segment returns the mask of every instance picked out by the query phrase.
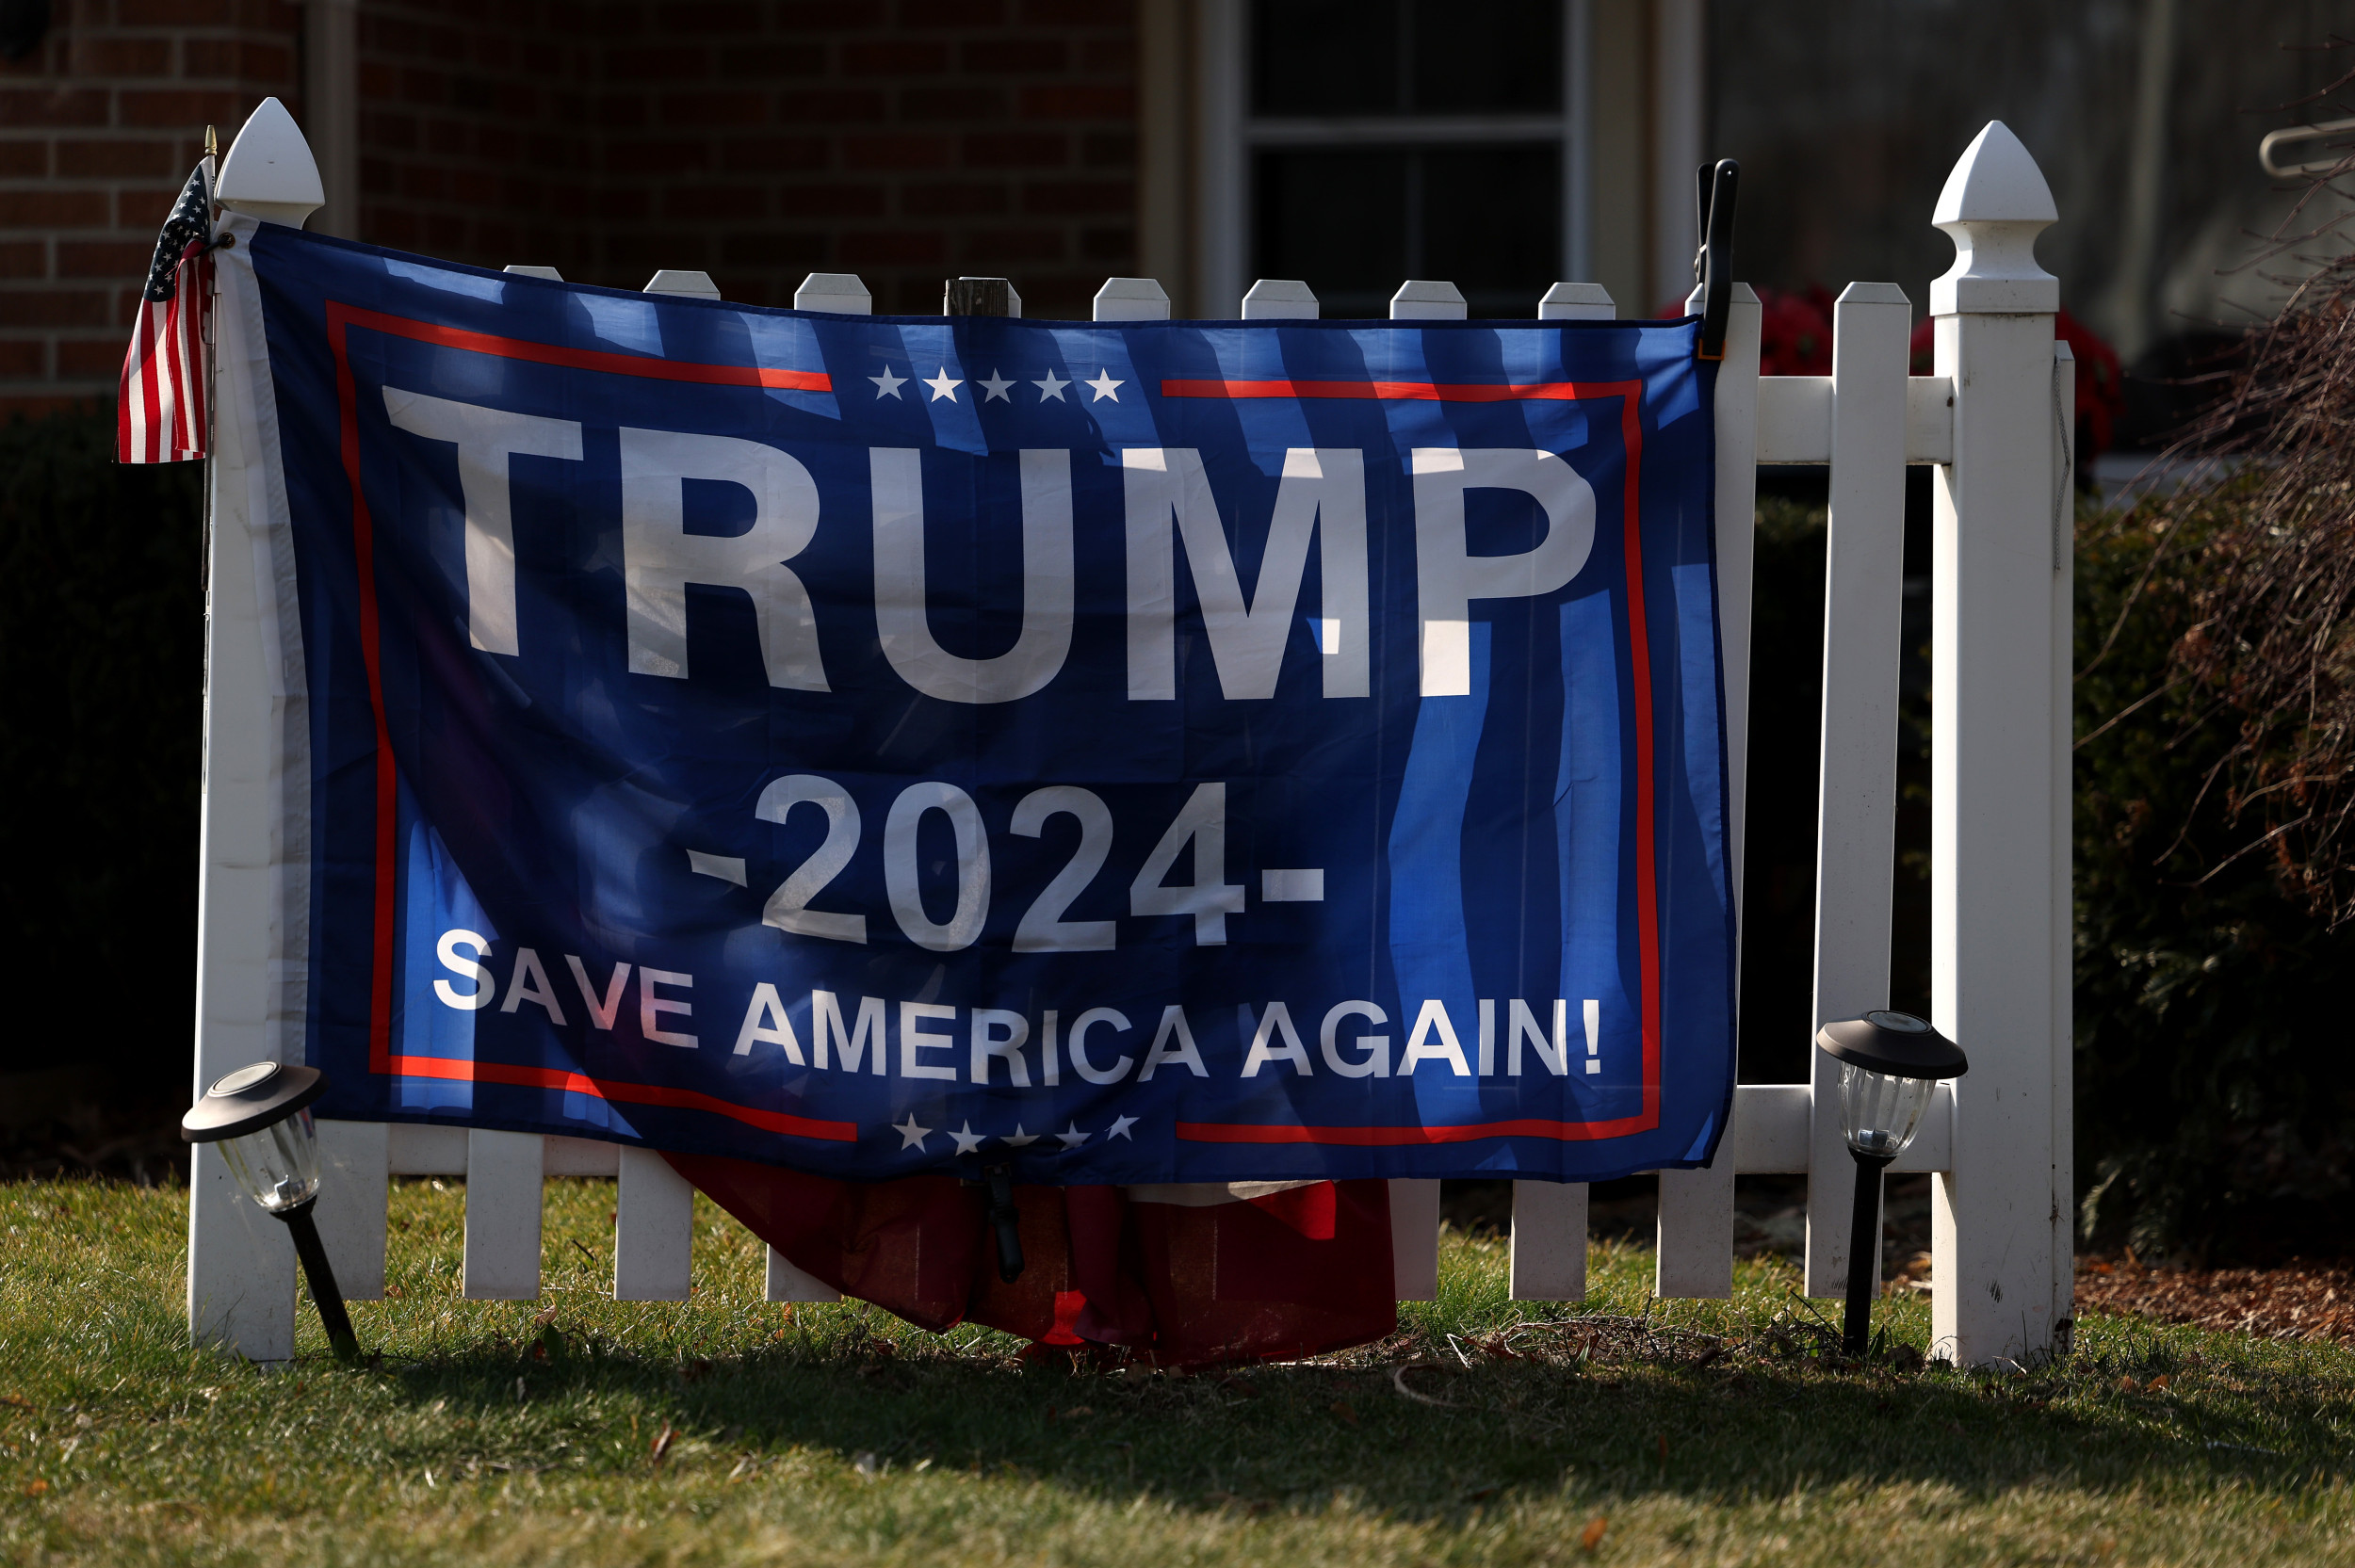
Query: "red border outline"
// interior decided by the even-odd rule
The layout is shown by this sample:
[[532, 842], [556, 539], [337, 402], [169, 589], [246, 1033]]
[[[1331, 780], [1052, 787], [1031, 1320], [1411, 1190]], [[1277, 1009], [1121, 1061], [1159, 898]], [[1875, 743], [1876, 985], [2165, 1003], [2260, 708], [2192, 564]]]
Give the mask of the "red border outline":
[[370, 994], [369, 1071], [376, 1075], [520, 1085], [588, 1094], [611, 1103], [650, 1105], [713, 1112], [770, 1132], [832, 1141], [855, 1142], [857, 1124], [754, 1109], [695, 1091], [654, 1085], [597, 1080], [578, 1073], [479, 1061], [391, 1054], [391, 1020], [398, 865], [397, 775], [383, 696], [373, 551], [373, 525], [362, 486], [356, 387], [348, 354], [348, 328], [354, 326], [440, 347], [558, 366], [673, 381], [826, 392], [833, 383], [826, 373], [658, 361], [631, 355], [574, 349], [453, 329], [329, 301], [324, 311], [339, 405], [341, 459], [351, 495], [361, 648], [376, 732], [374, 924]]
[[1641, 380], [1495, 385], [1396, 381], [1339, 381], [1164, 380], [1163, 397], [1259, 398], [1326, 398], [1463, 402], [1620, 400], [1625, 467], [1623, 541], [1636, 744], [1637, 911], [1642, 996], [1643, 1110], [1635, 1115], [1603, 1122], [1573, 1123], [1529, 1118], [1457, 1125], [1357, 1126], [1178, 1122], [1175, 1132], [1181, 1141], [1244, 1144], [1304, 1144], [1378, 1147], [1444, 1144], [1499, 1137], [1550, 1138], [1558, 1141], [1593, 1140], [1656, 1129], [1660, 1123], [1661, 985], [1652, 682], [1640, 531]]

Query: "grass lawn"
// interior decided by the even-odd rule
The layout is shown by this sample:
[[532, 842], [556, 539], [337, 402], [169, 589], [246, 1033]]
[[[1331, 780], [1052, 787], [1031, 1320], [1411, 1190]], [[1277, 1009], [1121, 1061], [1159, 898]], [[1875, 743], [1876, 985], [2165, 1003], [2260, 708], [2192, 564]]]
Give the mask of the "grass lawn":
[[[185, 1192], [73, 1182], [0, 1185], [0, 1562], [641, 1563], [2355, 1563], [2355, 1352], [2096, 1317], [2080, 1325], [2077, 1355], [2058, 1369], [2006, 1377], [1822, 1363], [1788, 1264], [1742, 1265], [1731, 1303], [1647, 1303], [1648, 1251], [1597, 1249], [1590, 1301], [1572, 1308], [1507, 1301], [1502, 1244], [1452, 1236], [1442, 1255], [1442, 1301], [1406, 1309], [1391, 1344], [1315, 1364], [1181, 1378], [1015, 1359], [1017, 1341], [968, 1329], [934, 1337], [861, 1305], [788, 1308], [763, 1302], [758, 1245], [709, 1206], [698, 1206], [697, 1294], [684, 1306], [609, 1301], [610, 1183], [549, 1183], [543, 1301], [484, 1304], [457, 1299], [462, 1185], [398, 1183], [390, 1273], [400, 1296], [352, 1306], [373, 1369], [335, 1365], [306, 1303], [302, 1358], [271, 1374], [185, 1346]], [[1924, 1344], [1926, 1301], [1884, 1302], [1892, 1343]]]

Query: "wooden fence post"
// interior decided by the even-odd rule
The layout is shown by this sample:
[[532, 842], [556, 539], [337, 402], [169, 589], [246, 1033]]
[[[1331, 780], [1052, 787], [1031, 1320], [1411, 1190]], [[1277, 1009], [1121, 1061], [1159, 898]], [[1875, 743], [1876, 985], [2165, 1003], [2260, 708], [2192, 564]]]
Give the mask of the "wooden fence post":
[[1938, 371], [1955, 389], [1953, 463], [1936, 470], [1933, 556], [1932, 1021], [1968, 1052], [1971, 1071], [1954, 1085], [1953, 1163], [1937, 1180], [1933, 1215], [1933, 1334], [1936, 1352], [1965, 1366], [2032, 1355], [2053, 1345], [2069, 1195], [2055, 1081], [2067, 1069], [2068, 910], [2056, 905], [2067, 845], [2056, 829], [2066, 668], [2055, 672], [2069, 499], [2055, 458], [2059, 407], [2053, 344], [2058, 282], [2035, 263], [2034, 236], [2057, 218], [2048, 186], [2026, 150], [2001, 122], [1990, 122], [1959, 159], [1932, 219], [1957, 246], [1956, 266], [1931, 286]]

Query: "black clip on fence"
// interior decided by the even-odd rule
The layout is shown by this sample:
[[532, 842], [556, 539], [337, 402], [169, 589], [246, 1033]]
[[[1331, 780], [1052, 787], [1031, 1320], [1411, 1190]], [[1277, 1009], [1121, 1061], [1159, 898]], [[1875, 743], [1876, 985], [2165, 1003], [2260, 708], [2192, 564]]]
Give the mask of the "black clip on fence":
[[1019, 1212], [1014, 1197], [1013, 1169], [1010, 1162], [999, 1161], [983, 1168], [987, 1192], [986, 1220], [994, 1234], [999, 1280], [1010, 1285], [1018, 1280], [1024, 1270], [1026, 1262], [1019, 1234]]
[[1697, 358], [1706, 361], [1723, 360], [1732, 285], [1733, 240], [1739, 170], [1736, 160], [1723, 159], [1697, 170], [1697, 212], [1700, 245], [1695, 260], [1696, 282], [1704, 294]]

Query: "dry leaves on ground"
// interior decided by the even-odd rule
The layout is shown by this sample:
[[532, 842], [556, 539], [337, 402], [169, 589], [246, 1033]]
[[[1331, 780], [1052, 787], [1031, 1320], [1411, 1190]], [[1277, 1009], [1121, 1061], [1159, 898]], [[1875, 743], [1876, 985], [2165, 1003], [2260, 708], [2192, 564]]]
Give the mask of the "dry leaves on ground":
[[2081, 1260], [2076, 1278], [2076, 1304], [2081, 1313], [2120, 1314], [2284, 1340], [2306, 1340], [2355, 1346], [2355, 1266], [2294, 1263], [2277, 1268], [2206, 1270], [2151, 1267], [2130, 1257]]

